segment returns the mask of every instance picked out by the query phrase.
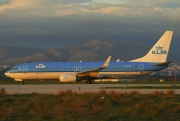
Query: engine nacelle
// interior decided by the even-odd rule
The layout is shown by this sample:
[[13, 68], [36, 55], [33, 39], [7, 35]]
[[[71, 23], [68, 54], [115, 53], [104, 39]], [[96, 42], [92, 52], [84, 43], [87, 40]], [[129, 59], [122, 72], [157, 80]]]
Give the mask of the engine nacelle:
[[68, 74], [64, 75], [60, 75], [59, 79], [61, 83], [62, 82], [76, 82], [76, 75], [71, 74]]

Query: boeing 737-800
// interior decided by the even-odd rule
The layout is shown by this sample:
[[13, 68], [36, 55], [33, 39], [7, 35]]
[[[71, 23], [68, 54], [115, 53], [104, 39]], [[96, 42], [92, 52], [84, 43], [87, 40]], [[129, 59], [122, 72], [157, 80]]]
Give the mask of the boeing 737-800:
[[99, 79], [112, 79], [129, 78], [135, 76], [153, 73], [167, 68], [168, 66], [172, 61], [166, 61], [169, 50], [170, 45], [173, 33], [173, 31], [166, 31], [162, 36], [146, 55], [140, 58], [133, 60], [125, 62], [110, 62], [111, 56], [109, 56], [105, 62], [37, 62], [21, 64], [14, 67], [6, 72], [5, 73], [6, 76], [10, 77], [15, 79], [15, 81], [21, 81], [23, 85], [23, 80], [60, 80], [60, 82], [78, 82], [82, 80], [86, 80], [86, 83], [92, 83], [92, 80]]

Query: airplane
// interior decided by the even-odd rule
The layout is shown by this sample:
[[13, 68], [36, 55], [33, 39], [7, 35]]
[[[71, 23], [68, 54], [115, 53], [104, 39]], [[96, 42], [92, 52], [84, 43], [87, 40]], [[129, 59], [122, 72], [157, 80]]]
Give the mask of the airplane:
[[58, 80], [61, 82], [79, 82], [85, 79], [87, 84], [92, 84], [94, 79], [117, 79], [128, 78], [136, 76], [154, 73], [161, 70], [166, 69], [171, 62], [174, 62], [172, 61], [166, 61], [173, 33], [173, 31], [166, 31], [162, 36], [146, 55], [140, 58], [129, 61], [115, 62], [110, 62], [111, 58], [111, 56], [109, 56], [105, 62], [38, 62], [26, 63], [15, 66], [11, 69], [5, 72], [6, 77], [7, 76], [15, 79], [15, 81], [20, 81], [23, 85], [25, 80]]

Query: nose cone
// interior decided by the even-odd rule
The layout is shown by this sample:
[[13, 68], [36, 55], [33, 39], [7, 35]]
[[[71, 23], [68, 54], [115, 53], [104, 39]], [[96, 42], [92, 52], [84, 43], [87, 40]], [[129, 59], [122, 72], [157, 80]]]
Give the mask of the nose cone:
[[8, 77], [9, 77], [9, 72], [7, 70], [4, 74]]
[[8, 72], [3, 73], [7, 76], [8, 74]]

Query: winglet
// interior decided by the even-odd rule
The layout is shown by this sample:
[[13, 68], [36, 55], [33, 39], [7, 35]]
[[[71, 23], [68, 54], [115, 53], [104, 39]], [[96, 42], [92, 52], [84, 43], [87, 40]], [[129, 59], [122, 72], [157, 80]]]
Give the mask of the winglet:
[[108, 67], [109, 63], [111, 59], [111, 56], [109, 56], [102, 66], [101, 68], [103, 68], [103, 69]]

